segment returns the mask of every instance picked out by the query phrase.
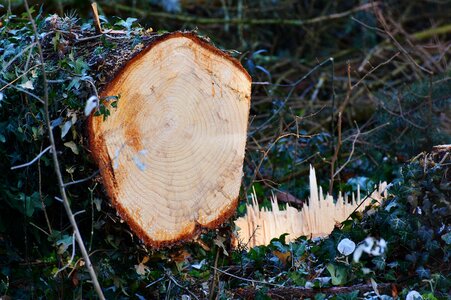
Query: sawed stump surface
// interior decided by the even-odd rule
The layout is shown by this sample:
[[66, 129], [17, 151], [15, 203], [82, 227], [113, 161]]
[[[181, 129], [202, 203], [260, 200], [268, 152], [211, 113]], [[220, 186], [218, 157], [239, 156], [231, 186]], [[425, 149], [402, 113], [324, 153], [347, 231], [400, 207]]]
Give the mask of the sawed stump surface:
[[91, 151], [99, 167], [108, 195], [121, 216], [145, 243], [157, 247], [169, 245], [188, 239], [196, 234], [201, 227], [213, 228], [232, 215], [236, 208], [242, 174], [250, 101], [251, 79], [239, 62], [193, 34], [177, 32], [163, 35], [155, 40], [131, 60], [103, 90], [100, 97], [119, 96], [117, 108], [111, 107], [108, 101], [104, 101], [111, 114], [104, 120], [103, 116], [91, 116], [88, 127]]

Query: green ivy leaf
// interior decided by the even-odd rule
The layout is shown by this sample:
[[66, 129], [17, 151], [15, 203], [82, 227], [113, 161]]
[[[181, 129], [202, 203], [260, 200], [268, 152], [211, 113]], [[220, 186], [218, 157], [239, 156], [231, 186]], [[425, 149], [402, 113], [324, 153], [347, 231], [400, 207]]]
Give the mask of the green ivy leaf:
[[315, 295], [314, 299], [317, 300], [322, 300], [326, 299], [326, 295], [327, 294], [319, 293]]
[[354, 300], [358, 299], [358, 297], [359, 291], [357, 290], [350, 293], [337, 295], [336, 299], [339, 300]]
[[133, 23], [138, 20], [135, 18], [130, 18], [130, 17], [125, 20], [120, 20], [120, 21], [115, 23], [115, 25], [124, 27], [127, 31], [130, 31], [133, 24]]
[[304, 286], [306, 282], [306, 280], [305, 275], [300, 273], [300, 272], [293, 271], [288, 273], [288, 276], [293, 282], [296, 286]]
[[416, 269], [416, 272], [420, 278], [430, 278], [430, 272], [429, 270], [424, 268], [425, 267], [420, 267]]
[[405, 220], [402, 219], [395, 215], [391, 215], [389, 219], [389, 223], [393, 230], [402, 230], [406, 225], [406, 224]]
[[328, 270], [332, 278], [332, 284], [335, 285], [342, 285], [346, 283], [348, 277], [347, 270], [344, 266], [340, 266], [333, 264], [328, 264], [327, 266], [327, 270]]
[[73, 237], [70, 235], [63, 235], [63, 237], [56, 242], [56, 244], [58, 247], [57, 253], [59, 254], [63, 254], [68, 248], [70, 246], [73, 244]]
[[384, 270], [386, 265], [385, 258], [380, 256], [379, 257], [375, 257], [372, 261], [375, 265], [377, 269], [382, 270]]
[[451, 232], [449, 232], [441, 236], [441, 238], [444, 242], [445, 241], [446, 244], [449, 245], [451, 244]]

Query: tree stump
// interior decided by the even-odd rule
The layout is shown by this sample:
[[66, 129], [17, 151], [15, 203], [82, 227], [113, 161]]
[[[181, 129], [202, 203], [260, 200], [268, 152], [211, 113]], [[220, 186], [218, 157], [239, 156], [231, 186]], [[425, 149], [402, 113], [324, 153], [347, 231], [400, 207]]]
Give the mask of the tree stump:
[[156, 247], [172, 245], [193, 237], [201, 227], [214, 228], [231, 216], [236, 208], [241, 181], [250, 103], [251, 78], [238, 61], [191, 33], [176, 32], [160, 36], [127, 63], [109, 84], [102, 90], [101, 97], [120, 96], [116, 108], [111, 106], [111, 101], [102, 101], [111, 114], [106, 119], [102, 116], [90, 116], [88, 128], [90, 146], [94, 159], [98, 163], [106, 191], [120, 215], [146, 244]]

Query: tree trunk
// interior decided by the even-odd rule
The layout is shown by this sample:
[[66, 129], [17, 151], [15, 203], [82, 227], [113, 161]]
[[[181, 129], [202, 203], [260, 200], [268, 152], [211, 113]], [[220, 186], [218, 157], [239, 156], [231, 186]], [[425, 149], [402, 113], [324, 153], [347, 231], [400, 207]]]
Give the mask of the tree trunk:
[[214, 228], [233, 214], [236, 207], [241, 181], [250, 103], [251, 79], [239, 62], [192, 33], [177, 32], [162, 35], [156, 38], [128, 62], [103, 89], [100, 98], [119, 96], [116, 108], [112, 101], [103, 100], [102, 105], [111, 113], [107, 116], [95, 114], [90, 117], [88, 128], [90, 148], [99, 168], [108, 194], [120, 215], [146, 244], [157, 247], [170, 245], [193, 237], [201, 227]]

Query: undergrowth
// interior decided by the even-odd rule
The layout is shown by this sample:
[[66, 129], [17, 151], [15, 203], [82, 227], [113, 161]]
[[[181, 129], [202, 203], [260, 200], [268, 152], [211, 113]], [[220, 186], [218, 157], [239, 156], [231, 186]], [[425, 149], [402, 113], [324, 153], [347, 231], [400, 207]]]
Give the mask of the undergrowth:
[[[104, 37], [94, 38], [88, 52], [85, 44], [77, 42], [74, 32], [95, 36], [91, 21], [82, 22], [74, 13], [61, 18], [49, 16], [40, 9], [33, 12], [45, 50], [53, 131], [58, 136], [57, 147], [66, 183], [86, 178], [82, 183], [68, 186], [68, 194], [78, 222], [101, 284], [108, 299], [210, 298], [223, 299], [252, 297], [264, 299], [291, 287], [290, 293], [307, 293], [314, 287], [314, 299], [377, 299], [373, 287], [378, 287], [382, 298], [404, 297], [414, 289], [426, 299], [446, 299], [451, 289], [450, 276], [451, 233], [450, 218], [450, 157], [427, 154], [435, 144], [450, 143], [449, 120], [450, 90], [449, 69], [440, 65], [448, 56], [428, 65], [427, 55], [423, 62], [441, 76], [424, 75], [405, 57], [379, 69], [370, 68], [364, 81], [356, 70], [368, 53], [361, 53], [359, 47], [380, 52], [374, 61], [383, 62], [398, 50], [373, 31], [365, 31], [354, 21], [341, 21], [325, 35], [338, 38], [317, 40], [308, 29], [302, 35], [313, 43], [298, 45], [289, 39], [277, 40], [272, 51], [269, 43], [260, 41], [284, 31], [282, 27], [233, 27], [240, 34], [226, 38], [225, 29], [216, 35], [237, 48], [250, 51], [238, 56], [253, 76], [255, 82], [268, 82], [254, 87], [241, 204], [237, 214], [243, 214], [247, 195], [252, 187], [263, 200], [273, 192], [287, 192], [301, 199], [306, 199], [308, 166], [314, 164], [324, 186], [330, 184], [330, 165], [343, 166], [336, 176], [332, 192], [352, 190], [358, 184], [367, 192], [379, 179], [391, 182], [388, 199], [360, 214], [354, 214], [324, 239], [299, 238], [294, 242], [286, 243], [283, 235], [269, 245], [247, 249], [244, 245], [232, 250], [233, 225], [230, 221], [217, 230], [203, 232], [195, 241], [170, 249], [156, 250], [145, 247], [115, 213], [105, 195], [86, 146], [83, 109], [87, 100], [104, 81], [96, 67], [124, 44]], [[34, 164], [15, 170], [10, 168], [34, 159], [48, 144], [41, 100], [42, 82], [33, 33], [26, 13], [17, 15], [7, 12], [0, 17], [0, 53], [2, 69], [0, 76], [0, 280], [0, 295], [20, 299], [84, 299], [96, 297], [78, 251], [73, 252], [74, 239], [61, 203], [54, 199], [58, 192], [50, 155], [43, 155]], [[141, 43], [146, 30], [133, 17], [109, 21], [102, 17], [104, 28], [126, 30], [126, 47], [132, 49]], [[385, 241], [384, 251], [364, 253], [358, 259], [340, 252], [337, 247], [345, 239], [364, 246], [370, 236], [374, 243]], [[334, 69], [330, 63], [318, 68], [302, 82], [295, 84], [300, 74], [307, 74], [319, 63], [318, 52], [326, 62], [329, 56], [335, 56]], [[376, 15], [360, 10], [355, 16], [373, 26], [377, 21]], [[291, 13], [286, 0], [278, 12], [255, 13], [255, 17]], [[318, 13], [321, 2], [306, 8], [294, 4], [296, 12]], [[185, 12], [209, 14], [195, 6], [187, 8]], [[411, 26], [422, 33], [424, 20]], [[339, 141], [342, 145], [334, 163], [333, 156]], [[342, 141], [338, 137], [338, 122], [342, 122]], [[199, 29], [203, 33], [213, 30], [209, 25]], [[207, 6], [213, 13], [220, 14], [219, 8]], [[418, 61], [426, 53], [412, 53]], [[327, 6], [331, 11], [351, 9]], [[406, 24], [413, 23], [408, 14]], [[337, 103], [331, 102], [334, 93]], [[319, 33], [326, 29], [314, 28]], [[349, 84], [356, 85], [351, 92]]]

